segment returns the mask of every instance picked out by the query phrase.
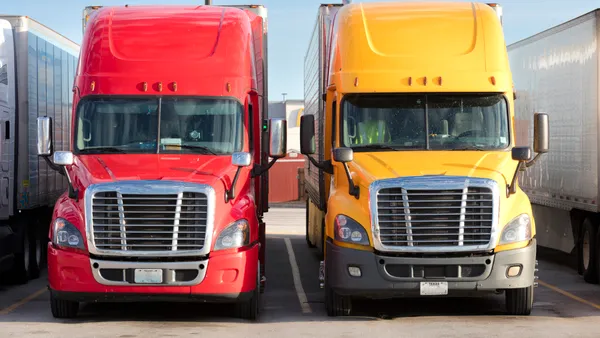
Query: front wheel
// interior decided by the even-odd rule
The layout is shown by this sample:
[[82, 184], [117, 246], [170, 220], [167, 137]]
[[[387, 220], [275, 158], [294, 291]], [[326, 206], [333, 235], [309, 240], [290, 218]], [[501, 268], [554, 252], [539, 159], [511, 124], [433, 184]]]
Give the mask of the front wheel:
[[51, 293], [50, 297], [51, 307], [52, 314], [54, 318], [74, 318], [77, 316], [79, 309], [79, 303], [74, 301], [62, 300], [57, 298]]
[[533, 294], [534, 296], [533, 286], [528, 286], [530, 287], [515, 289], [507, 289], [505, 292], [506, 310], [509, 315], [530, 315], [533, 305]]
[[[258, 318], [260, 307], [260, 296], [261, 292], [260, 273], [260, 268], [259, 268], [257, 272], [256, 286], [254, 290], [250, 299], [246, 301], [236, 304], [236, 316], [239, 318], [254, 321]], [[260, 262], [258, 266], [260, 267]]]

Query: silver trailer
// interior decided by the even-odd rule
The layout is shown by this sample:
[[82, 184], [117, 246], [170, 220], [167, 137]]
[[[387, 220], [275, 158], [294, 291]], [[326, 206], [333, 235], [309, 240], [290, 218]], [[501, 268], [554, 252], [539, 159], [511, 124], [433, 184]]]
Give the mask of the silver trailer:
[[[321, 4], [319, 8], [318, 13], [304, 61], [304, 115], [315, 115], [315, 153], [309, 156], [321, 164], [324, 160], [324, 152], [323, 145], [325, 125], [325, 103], [323, 95], [326, 91], [325, 78], [329, 63], [327, 52], [331, 43], [330, 38], [331, 26], [336, 13], [345, 4]], [[311, 161], [306, 161], [305, 168], [305, 188], [308, 196], [306, 204], [306, 210], [312, 207], [310, 202], [324, 213], [326, 208], [326, 192], [329, 187], [325, 186], [325, 173], [317, 168]], [[306, 239], [310, 246], [314, 245], [321, 249], [323, 245], [322, 230], [319, 234], [308, 231], [319, 227], [309, 227], [309, 223], [316, 220], [307, 220], [307, 227]]]
[[50, 217], [56, 200], [67, 189], [66, 178], [51, 168], [44, 160], [37, 156], [37, 117], [50, 116], [54, 122], [52, 129], [55, 150], [69, 150], [73, 82], [79, 54], [79, 46], [47, 27], [26, 16], [0, 16], [0, 245], [0, 271], [4, 277], [19, 283], [26, 283], [29, 279], [36, 278], [44, 263]]
[[515, 102], [516, 136], [518, 145], [531, 145], [533, 134], [533, 112], [546, 112], [550, 117], [550, 150], [547, 155], [540, 158], [537, 165], [520, 174], [519, 183], [532, 202], [538, 242], [540, 246], [570, 254], [584, 278], [588, 283], [597, 283], [599, 279], [600, 264], [599, 203], [599, 163], [600, 123], [598, 35], [600, 10], [596, 10], [508, 46], [508, 52], [517, 98]]

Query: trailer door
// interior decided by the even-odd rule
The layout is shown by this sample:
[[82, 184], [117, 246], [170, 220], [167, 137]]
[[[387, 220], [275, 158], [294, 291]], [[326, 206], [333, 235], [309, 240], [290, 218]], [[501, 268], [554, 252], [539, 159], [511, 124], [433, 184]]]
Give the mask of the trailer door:
[[0, 20], [0, 220], [9, 219], [11, 208], [11, 198], [13, 191], [11, 182], [13, 181], [14, 147], [15, 103], [15, 57], [13, 33], [11, 24], [5, 20]]

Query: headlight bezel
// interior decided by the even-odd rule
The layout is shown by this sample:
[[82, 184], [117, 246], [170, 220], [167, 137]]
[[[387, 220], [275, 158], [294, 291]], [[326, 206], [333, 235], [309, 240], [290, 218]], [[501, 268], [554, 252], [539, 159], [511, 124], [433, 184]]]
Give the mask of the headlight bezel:
[[[213, 251], [222, 251], [226, 250], [239, 249], [244, 247], [250, 245], [250, 223], [245, 219], [239, 219], [229, 224], [220, 231], [214, 242]], [[231, 245], [225, 245], [227, 244], [222, 242], [225, 240], [232, 240]], [[240, 235], [242, 237], [240, 240]]]
[[334, 239], [339, 242], [343, 243], [366, 246], [371, 246], [371, 241], [369, 237], [368, 233], [365, 227], [361, 224], [352, 218], [344, 214], [337, 214], [334, 219]]
[[57, 217], [52, 223], [52, 234], [51, 243], [56, 247], [63, 249], [67, 249], [83, 251], [83, 252], [87, 251], [84, 238], [82, 232], [74, 225], [66, 219], [61, 217]]
[[[503, 227], [498, 243], [500, 245], [506, 245], [513, 244], [525, 241], [528, 241], [532, 239], [532, 217], [527, 213], [522, 213], [512, 219]], [[511, 236], [512, 238], [506, 237]]]

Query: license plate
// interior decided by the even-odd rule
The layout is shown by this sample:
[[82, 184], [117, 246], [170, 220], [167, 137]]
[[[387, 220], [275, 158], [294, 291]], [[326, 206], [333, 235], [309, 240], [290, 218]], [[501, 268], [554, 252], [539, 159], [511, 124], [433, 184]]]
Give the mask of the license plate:
[[423, 295], [427, 296], [432, 295], [447, 295], [448, 293], [448, 283], [446, 282], [421, 282], [420, 285], [420, 294]]
[[163, 273], [162, 269], [135, 269], [134, 278], [135, 283], [146, 284], [158, 284], [162, 283], [163, 277]]

